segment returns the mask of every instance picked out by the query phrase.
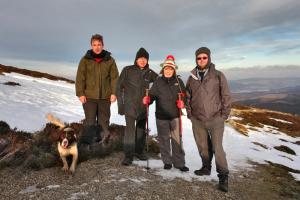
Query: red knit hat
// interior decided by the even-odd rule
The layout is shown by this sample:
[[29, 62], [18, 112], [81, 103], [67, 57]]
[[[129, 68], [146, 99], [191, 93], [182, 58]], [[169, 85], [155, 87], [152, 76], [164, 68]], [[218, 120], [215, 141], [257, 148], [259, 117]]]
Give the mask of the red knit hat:
[[168, 66], [173, 68], [174, 70], [178, 69], [178, 67], [175, 63], [175, 59], [173, 55], [168, 55], [163, 63], [162, 63], [159, 65], [163, 68]]

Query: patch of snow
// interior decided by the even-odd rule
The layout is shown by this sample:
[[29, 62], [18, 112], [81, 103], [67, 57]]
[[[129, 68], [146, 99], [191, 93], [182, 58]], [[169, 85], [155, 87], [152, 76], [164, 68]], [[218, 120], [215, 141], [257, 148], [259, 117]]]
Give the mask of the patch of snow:
[[33, 185], [31, 186], [30, 186], [23, 190], [19, 192], [19, 194], [23, 194], [32, 193], [39, 191], [39, 188], [38, 190], [37, 185]]
[[293, 123], [288, 121], [274, 118], [268, 118], [279, 122], [290, 124], [294, 124]]
[[71, 194], [71, 197], [67, 199], [69, 200], [73, 200], [82, 199], [83, 197], [88, 195], [88, 192], [77, 192], [79, 193], [75, 193]]
[[48, 189], [53, 189], [60, 188], [60, 185], [49, 185], [45, 188]]
[[296, 180], [300, 182], [300, 173], [295, 173], [289, 172], [295, 179]]
[[243, 120], [243, 118], [235, 116], [230, 116], [229, 119], [239, 121]]
[[124, 193], [126, 194], [119, 195], [115, 197], [115, 200], [118, 200], [129, 199], [125, 196], [128, 194]]
[[147, 182], [148, 180], [148, 179], [141, 177], [132, 177], [130, 178], [122, 178], [117, 181], [120, 182], [125, 182], [130, 181], [137, 184], [142, 184], [143, 182]]

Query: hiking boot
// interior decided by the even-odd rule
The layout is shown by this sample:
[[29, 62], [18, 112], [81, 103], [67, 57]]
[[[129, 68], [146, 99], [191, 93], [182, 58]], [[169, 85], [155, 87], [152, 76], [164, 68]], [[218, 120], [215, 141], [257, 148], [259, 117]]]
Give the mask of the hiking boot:
[[194, 171], [194, 174], [200, 176], [206, 175], [210, 175], [211, 173], [211, 169], [206, 167], [202, 167], [201, 169], [197, 170]]
[[185, 166], [181, 167], [177, 167], [179, 168], [175, 167], [178, 169], [183, 172], [185, 172], [189, 171], [189, 168]]
[[122, 160], [122, 165], [128, 166], [132, 164], [133, 159], [129, 157], [125, 157], [123, 161]]
[[164, 164], [164, 169], [169, 170], [172, 168], [172, 164]]
[[219, 179], [219, 189], [224, 192], [228, 192], [228, 175], [218, 175]]
[[148, 159], [147, 155], [145, 153], [142, 153], [134, 155], [140, 160], [144, 161]]

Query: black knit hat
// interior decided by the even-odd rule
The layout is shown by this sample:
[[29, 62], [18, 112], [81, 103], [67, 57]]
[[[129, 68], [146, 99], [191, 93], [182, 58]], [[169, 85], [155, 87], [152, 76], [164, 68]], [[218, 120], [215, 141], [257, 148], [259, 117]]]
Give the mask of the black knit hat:
[[211, 62], [211, 53], [209, 48], [205, 47], [200, 47], [200, 48], [196, 50], [195, 54], [196, 58], [196, 64], [197, 62], [197, 56], [202, 53], [207, 54], [208, 58], [208, 60], [207, 67]]
[[209, 48], [205, 47], [200, 47], [202, 48], [197, 49], [195, 53], [196, 58], [199, 54], [204, 53], [208, 55], [209, 57], [211, 53]]
[[135, 61], [139, 58], [143, 57], [147, 59], [148, 61], [149, 59], [149, 53], [142, 47], [141, 47], [136, 54], [136, 55]]

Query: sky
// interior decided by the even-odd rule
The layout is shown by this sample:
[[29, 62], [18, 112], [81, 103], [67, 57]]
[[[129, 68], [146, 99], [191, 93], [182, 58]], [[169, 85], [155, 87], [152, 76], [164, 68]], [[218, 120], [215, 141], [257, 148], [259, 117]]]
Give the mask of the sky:
[[277, 67], [288, 69], [292, 68], [290, 75], [295, 76], [295, 70], [300, 73], [300, 0], [294, 0], [225, 0], [191, 0], [187, 1], [175, 0], [162, 1], [158, 0], [149, 1], [139, 0], [120, 1], [114, 0], [108, 1], [86, 0], [54, 0], [50, 1], [38, 0], [0, 0], [0, 64], [9, 65], [38, 70], [71, 77], [75, 75], [79, 60], [90, 47], [90, 38], [92, 34], [98, 33], [104, 36], [104, 48], [111, 52], [117, 63], [119, 69], [134, 62], [135, 54], [141, 46], [150, 52], [150, 66], [155, 70], [159, 70], [159, 65], [169, 53], [174, 55], [180, 71], [188, 71], [195, 67], [195, 50], [203, 46], [210, 47], [212, 54], [212, 62], [221, 70], [239, 70], [244, 69], [263, 68], [272, 71]]

